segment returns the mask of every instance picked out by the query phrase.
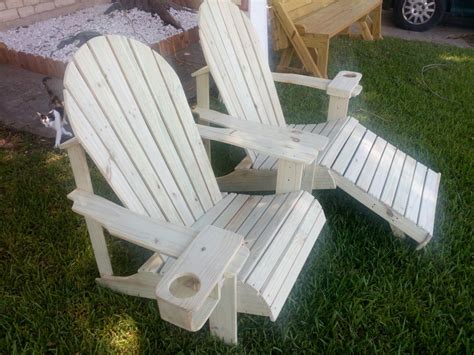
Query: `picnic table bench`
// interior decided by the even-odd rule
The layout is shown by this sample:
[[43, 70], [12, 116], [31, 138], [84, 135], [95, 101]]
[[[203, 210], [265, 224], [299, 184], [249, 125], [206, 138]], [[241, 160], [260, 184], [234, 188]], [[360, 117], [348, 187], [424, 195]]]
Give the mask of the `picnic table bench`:
[[351, 34], [351, 26], [357, 23], [363, 40], [381, 39], [381, 10], [382, 4], [381, 0], [272, 0], [273, 45], [275, 50], [284, 50], [278, 66], [279, 71], [301, 72], [301, 68], [291, 67], [293, 57], [296, 52], [301, 61], [304, 71], [320, 77], [327, 77], [328, 56], [330, 39], [341, 33]]

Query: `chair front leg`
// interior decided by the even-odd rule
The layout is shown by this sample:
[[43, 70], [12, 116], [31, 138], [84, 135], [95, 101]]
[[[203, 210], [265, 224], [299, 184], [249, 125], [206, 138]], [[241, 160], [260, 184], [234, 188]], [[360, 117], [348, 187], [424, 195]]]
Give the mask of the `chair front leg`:
[[[102, 226], [97, 222], [90, 218], [85, 217], [85, 219], [98, 269], [101, 276], [109, 276], [113, 275], [113, 271], [107, 246]], [[85, 152], [81, 145], [78, 142], [71, 145], [67, 146], [67, 151], [72, 169], [76, 185], [80, 189], [92, 193], [93, 189]]]
[[235, 274], [224, 279], [221, 291], [221, 298], [209, 319], [210, 333], [229, 344], [237, 344], [238, 340], [237, 333], [237, 279]]

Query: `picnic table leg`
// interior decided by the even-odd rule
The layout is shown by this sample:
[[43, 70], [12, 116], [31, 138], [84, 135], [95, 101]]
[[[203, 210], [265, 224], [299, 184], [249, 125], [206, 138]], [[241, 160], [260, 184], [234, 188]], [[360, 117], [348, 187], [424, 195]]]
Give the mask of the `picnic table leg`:
[[374, 39], [377, 40], [382, 39], [381, 26], [382, 7], [381, 5], [375, 9], [372, 13], [372, 34]]
[[289, 70], [294, 51], [293, 47], [290, 45], [285, 49], [283, 50], [281, 56], [280, 61], [278, 65], [278, 71], [285, 71]]
[[370, 30], [368, 23], [368, 14], [358, 21], [361, 31], [362, 35], [364, 40], [368, 40], [371, 41], [374, 39]]
[[325, 37], [321, 37], [323, 38], [317, 38], [314, 43], [315, 44], [315, 48], [317, 52], [317, 66], [319, 69], [322, 78], [327, 78], [328, 76], [327, 71], [328, 67], [329, 47], [329, 38]]

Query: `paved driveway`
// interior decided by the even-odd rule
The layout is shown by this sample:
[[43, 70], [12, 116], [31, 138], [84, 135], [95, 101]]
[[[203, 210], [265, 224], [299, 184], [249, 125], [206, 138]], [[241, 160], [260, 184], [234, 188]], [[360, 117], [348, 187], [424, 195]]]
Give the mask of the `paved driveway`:
[[395, 37], [407, 40], [414, 40], [444, 44], [467, 48], [474, 48], [474, 28], [462, 27], [451, 24], [441, 24], [430, 30], [425, 32], [420, 32], [408, 31], [398, 28], [393, 24], [391, 11], [384, 10], [382, 16], [383, 36], [390, 37]]

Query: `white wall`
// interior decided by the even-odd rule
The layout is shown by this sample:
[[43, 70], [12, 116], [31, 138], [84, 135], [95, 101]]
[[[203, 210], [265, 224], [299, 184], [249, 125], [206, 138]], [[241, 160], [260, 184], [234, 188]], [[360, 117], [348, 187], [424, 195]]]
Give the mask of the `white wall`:
[[257, 32], [262, 46], [265, 54], [268, 60], [268, 31], [267, 0], [249, 0], [249, 15], [252, 22]]

